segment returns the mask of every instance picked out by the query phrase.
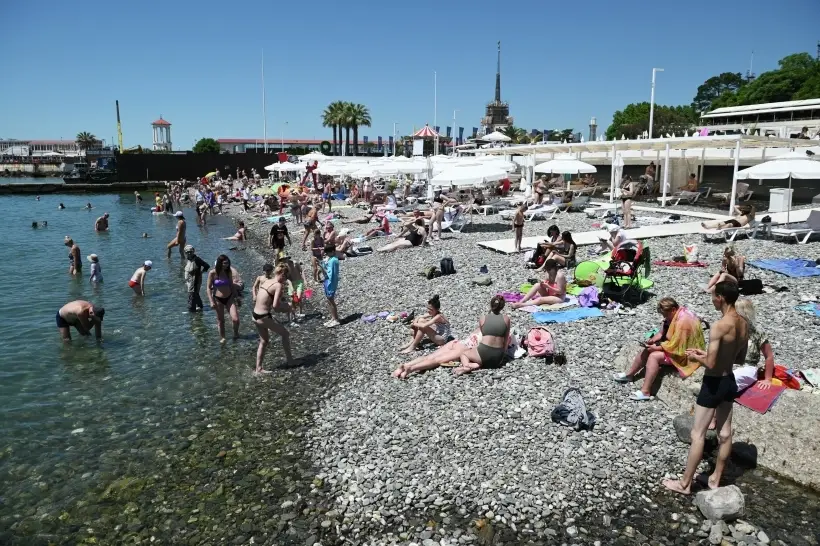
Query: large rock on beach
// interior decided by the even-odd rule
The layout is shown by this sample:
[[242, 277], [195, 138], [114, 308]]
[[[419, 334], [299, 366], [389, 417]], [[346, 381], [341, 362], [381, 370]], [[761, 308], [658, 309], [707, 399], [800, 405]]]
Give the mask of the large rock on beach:
[[744, 514], [745, 510], [745, 499], [740, 489], [736, 485], [725, 486], [717, 489], [701, 491], [696, 494], [694, 502], [703, 515], [708, 519], [715, 521], [720, 520], [729, 521], [733, 521]]
[[[691, 443], [691, 433], [694, 423], [694, 416], [689, 414], [683, 414], [673, 418], [673, 426], [680, 441], [688, 444]], [[708, 430], [706, 436], [706, 442], [717, 442], [717, 435], [715, 430]]]
[[[733, 410], [733, 445], [732, 456], [754, 466], [758, 465], [783, 475], [796, 482], [820, 490], [820, 451], [817, 447], [817, 439], [820, 435], [820, 396], [808, 391], [786, 390], [780, 396], [770, 410], [762, 415], [736, 403]], [[653, 392], [667, 407], [686, 412], [674, 418], [673, 425], [678, 438], [688, 444], [693, 418], [689, 417], [695, 405], [697, 388], [703, 376], [703, 367], [686, 379], [681, 379], [674, 374], [662, 375], [656, 382]], [[624, 370], [639, 349], [637, 345], [627, 344], [616, 355], [614, 365], [616, 370]], [[707, 441], [716, 438], [714, 431], [708, 431]]]

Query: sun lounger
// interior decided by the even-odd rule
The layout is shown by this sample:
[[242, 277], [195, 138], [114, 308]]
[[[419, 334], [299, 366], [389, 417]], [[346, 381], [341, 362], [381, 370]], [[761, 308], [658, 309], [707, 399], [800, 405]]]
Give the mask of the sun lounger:
[[[749, 183], [737, 182], [737, 193], [736, 197], [738, 202], [743, 201], [747, 201], [753, 196], [753, 191], [749, 189]], [[727, 202], [731, 199], [731, 192], [726, 193], [718, 193], [714, 194], [715, 197]]]
[[668, 205], [677, 206], [683, 200], [687, 201], [688, 204], [694, 204], [701, 195], [699, 192], [689, 191], [681, 191], [681, 192], [671, 195], [666, 196], [666, 199], [662, 196], [656, 198], [659, 203]]
[[467, 219], [464, 214], [464, 211], [459, 207], [457, 207], [451, 211], [446, 212], [444, 220], [442, 222], [442, 230], [448, 230], [453, 233], [459, 233], [463, 230], [467, 223]]
[[721, 229], [704, 230], [702, 233], [704, 241], [712, 241], [716, 239], [722, 239], [728, 242], [732, 242], [740, 234], [746, 234], [751, 240], [757, 237], [759, 231], [766, 228], [766, 226], [755, 220], [745, 226], [737, 227], [729, 227]]
[[806, 244], [813, 235], [820, 235], [820, 211], [812, 210], [809, 215], [806, 222], [785, 225], [771, 228], [770, 233], [775, 238], [780, 238], [789, 239], [794, 238], [795, 242], [799, 244]]

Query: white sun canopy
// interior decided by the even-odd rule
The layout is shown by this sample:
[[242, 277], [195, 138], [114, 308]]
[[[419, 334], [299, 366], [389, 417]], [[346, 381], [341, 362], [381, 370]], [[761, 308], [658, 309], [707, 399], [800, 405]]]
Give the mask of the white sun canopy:
[[507, 177], [507, 173], [504, 170], [484, 165], [474, 165], [472, 166], [454, 166], [446, 169], [434, 176], [431, 180], [431, 185], [438, 186], [461, 186], [482, 185], [488, 182], [501, 180]]

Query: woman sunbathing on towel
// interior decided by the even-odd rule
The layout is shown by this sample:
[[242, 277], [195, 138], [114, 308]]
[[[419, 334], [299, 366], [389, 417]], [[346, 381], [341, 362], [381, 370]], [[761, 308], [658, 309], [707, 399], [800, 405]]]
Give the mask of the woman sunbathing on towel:
[[427, 308], [427, 314], [414, 320], [411, 326], [412, 340], [399, 349], [401, 353], [408, 354], [416, 351], [419, 343], [426, 337], [436, 345], [440, 346], [449, 342], [452, 338], [450, 324], [446, 318], [440, 311], [441, 303], [438, 295], [436, 295], [428, 301]]
[[389, 252], [405, 248], [410, 248], [419, 246], [423, 246], [427, 238], [427, 232], [424, 226], [424, 220], [419, 218], [408, 231], [407, 235], [396, 240], [394, 242], [377, 249], [377, 252]]
[[452, 362], [458, 362], [461, 355], [470, 349], [476, 347], [481, 341], [482, 337], [480, 330], [476, 329], [467, 339], [461, 340], [453, 340], [443, 345], [431, 354], [417, 358], [407, 363], [401, 365], [393, 372], [392, 376], [397, 378], [404, 379], [414, 372], [419, 372], [434, 369], [444, 364]]
[[543, 281], [536, 283], [521, 301], [512, 304], [512, 308], [516, 309], [532, 305], [536, 306], [541, 305], [550, 305], [564, 302], [566, 297], [566, 289], [567, 281], [564, 272], [560, 270], [557, 261], [550, 259], [545, 261], [543, 268], [546, 273], [546, 277]]
[[488, 369], [502, 368], [507, 358], [507, 349], [509, 341], [511, 326], [510, 318], [502, 312], [505, 302], [504, 298], [500, 295], [495, 295], [490, 302], [490, 312], [479, 320], [479, 329], [482, 335], [482, 340], [476, 347], [467, 351], [460, 356], [461, 365], [453, 371], [455, 375], [462, 375], [481, 368]]
[[712, 277], [706, 287], [706, 292], [710, 292], [714, 290], [715, 285], [720, 282], [727, 281], [731, 281], [737, 284], [744, 278], [745, 270], [745, 257], [741, 255], [737, 254], [733, 246], [727, 246], [724, 252], [720, 271]]
[[706, 222], [702, 222], [701, 226], [705, 229], [714, 230], [720, 230], [735, 227], [735, 228], [747, 226], [755, 219], [755, 207], [752, 205], [741, 205], [735, 207], [735, 214], [733, 218], [728, 220], [717, 220]]

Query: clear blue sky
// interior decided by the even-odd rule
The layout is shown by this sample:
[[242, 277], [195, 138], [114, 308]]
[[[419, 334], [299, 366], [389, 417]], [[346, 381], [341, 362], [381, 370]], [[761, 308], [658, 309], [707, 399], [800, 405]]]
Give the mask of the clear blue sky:
[[773, 68], [781, 57], [799, 51], [815, 52], [820, 16], [820, 0], [800, 0], [725, 2], [721, 0], [677, 2], [589, 0], [581, 2], [490, 1], [452, 2], [346, 2], [318, 0], [304, 2], [240, 1], [71, 1], [0, 2], [0, 71], [0, 138], [71, 138], [84, 129], [106, 140], [116, 135], [114, 100], [120, 101], [125, 147], [151, 144], [150, 123], [161, 115], [172, 123], [174, 148], [189, 149], [196, 138], [262, 138], [263, 129], [261, 89], [261, 50], [265, 55], [268, 138], [279, 139], [285, 124], [287, 138], [330, 138], [331, 132], [321, 126], [320, 113], [331, 100], [357, 101], [370, 107], [374, 126], [361, 131], [372, 140], [392, 134], [394, 121], [402, 135], [434, 119], [433, 72], [438, 75], [438, 125], [451, 125], [454, 110], [467, 135], [478, 122], [487, 101], [493, 99], [497, 40], [502, 40], [502, 98], [510, 103], [516, 125], [529, 129], [575, 128], [586, 134], [589, 116], [597, 116], [600, 131], [606, 128], [614, 111], [632, 102], [649, 100], [652, 66], [666, 69], [658, 76], [656, 103], [688, 105], [702, 81], [723, 71], [746, 72], [753, 49], [756, 73]]

